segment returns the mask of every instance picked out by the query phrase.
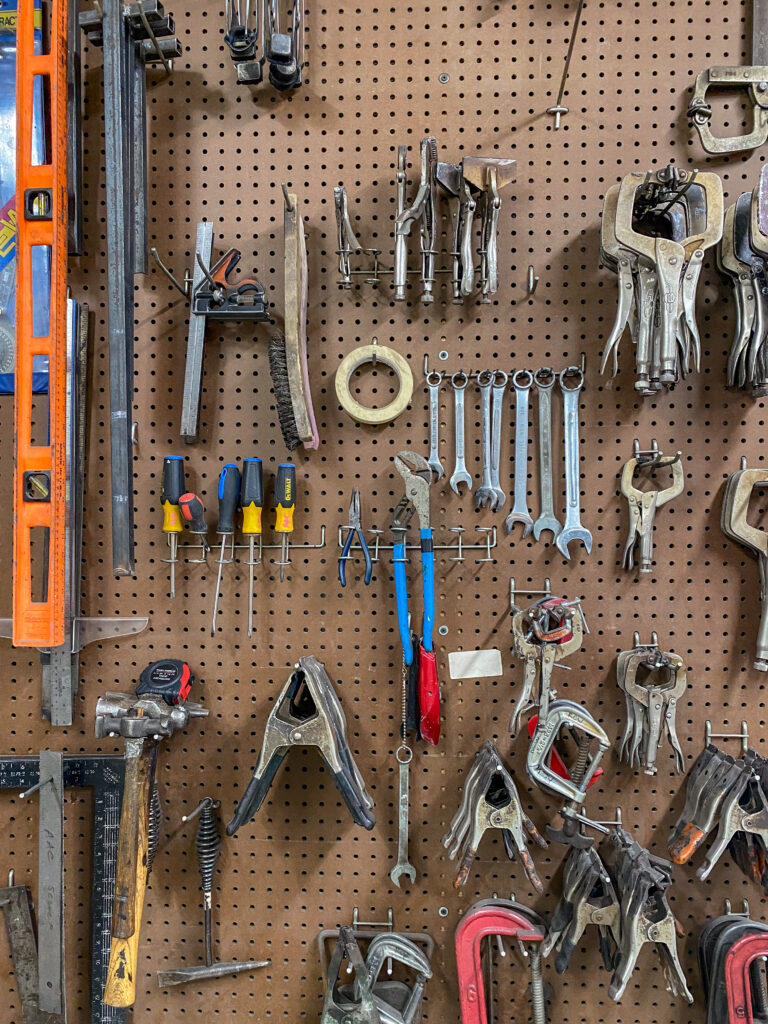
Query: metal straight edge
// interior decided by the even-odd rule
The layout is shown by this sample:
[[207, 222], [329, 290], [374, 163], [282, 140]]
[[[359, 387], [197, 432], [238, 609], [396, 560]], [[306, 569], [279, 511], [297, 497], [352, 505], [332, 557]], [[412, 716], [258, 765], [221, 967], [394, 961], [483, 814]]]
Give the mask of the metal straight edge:
[[103, 0], [103, 53], [107, 242], [108, 263], [107, 268], [109, 336], [111, 479], [113, 571], [118, 576], [133, 575], [133, 476], [132, 429], [134, 333], [133, 282], [135, 240], [131, 210], [133, 194], [133, 162], [131, 156], [133, 75], [131, 67], [133, 44], [121, 0]]
[[[206, 324], [206, 316], [194, 313], [194, 297], [205, 278], [196, 257], [193, 266], [193, 276], [190, 298], [189, 330], [188, 335], [181, 421], [181, 437], [187, 443], [193, 443], [198, 439]], [[205, 221], [198, 223], [195, 250], [206, 267], [211, 267], [213, 244], [213, 226], [211, 222]]]
[[137, 274], [146, 274], [148, 270], [147, 187], [146, 109], [146, 67], [143, 57], [143, 48], [132, 43], [133, 106], [132, 113], [132, 138], [133, 186], [132, 197], [135, 265], [133, 270]]
[[64, 962], [65, 952], [64, 948], [63, 821], [63, 753], [43, 749], [39, 759], [39, 779], [45, 783], [39, 791], [38, 898], [38, 985], [40, 1010], [48, 1013], [65, 1014]]
[[760, 66], [768, 64], [768, 0], [752, 0], [752, 64]]
[[81, 255], [83, 246], [82, 194], [83, 178], [82, 117], [81, 33], [78, 15], [78, 4], [70, 2], [68, 6], [67, 47], [67, 147], [69, 215], [68, 234], [68, 247], [69, 255]]

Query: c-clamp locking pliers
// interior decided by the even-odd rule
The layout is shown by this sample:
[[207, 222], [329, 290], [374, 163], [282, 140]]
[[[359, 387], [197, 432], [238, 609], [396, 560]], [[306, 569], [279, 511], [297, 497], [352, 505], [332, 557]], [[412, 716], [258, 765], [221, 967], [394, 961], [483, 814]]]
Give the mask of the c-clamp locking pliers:
[[[677, 452], [674, 456], [664, 457], [655, 438], [650, 450], [641, 450], [637, 439], [633, 443], [633, 457], [628, 460], [622, 471], [620, 488], [629, 505], [629, 530], [622, 561], [624, 567], [631, 570], [634, 566], [634, 550], [639, 539], [639, 573], [651, 573], [653, 561], [653, 537], [654, 519], [656, 510], [681, 494], [685, 484], [684, 471], [681, 462], [681, 453]], [[647, 491], [641, 491], [632, 484], [637, 469], [649, 469], [654, 473], [658, 468], [672, 468], [673, 482], [666, 488]]]

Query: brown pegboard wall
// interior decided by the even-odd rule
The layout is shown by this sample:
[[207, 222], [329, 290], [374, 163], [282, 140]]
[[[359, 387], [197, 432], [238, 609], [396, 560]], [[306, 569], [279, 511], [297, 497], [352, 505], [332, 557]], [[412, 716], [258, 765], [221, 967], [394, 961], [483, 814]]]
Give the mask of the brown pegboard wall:
[[[234, 324], [208, 334], [200, 444], [185, 449], [177, 438], [187, 327], [187, 305], [156, 270], [136, 282], [136, 580], [112, 579], [109, 516], [106, 273], [101, 54], [88, 48], [85, 59], [85, 228], [88, 254], [71, 271], [72, 291], [95, 309], [83, 582], [84, 614], [149, 614], [151, 628], [139, 637], [96, 645], [83, 651], [75, 727], [53, 731], [40, 721], [38, 656], [0, 646], [7, 707], [0, 733], [2, 753], [35, 753], [42, 748], [114, 752], [118, 747], [93, 739], [94, 702], [106, 690], [130, 690], [147, 662], [172, 653], [189, 661], [200, 682], [195, 694], [212, 712], [162, 749], [158, 776], [166, 823], [145, 906], [135, 1020], [316, 1020], [323, 998], [314, 938], [320, 929], [394, 910], [397, 928], [430, 932], [439, 943], [423, 1012], [427, 1023], [459, 1020], [452, 935], [461, 915], [477, 898], [508, 893], [548, 914], [558, 901], [562, 848], [534, 853], [547, 893], [538, 899], [497, 841], [486, 836], [464, 891], [453, 891], [454, 868], [440, 845], [476, 749], [489, 736], [507, 753], [531, 817], [542, 828], [557, 808], [526, 780], [520, 739], [511, 748], [506, 727], [522, 674], [510, 656], [508, 581], [537, 586], [548, 575], [556, 592], [582, 597], [591, 631], [559, 691], [588, 705], [613, 739], [622, 733], [625, 703], [615, 684], [615, 655], [652, 630], [689, 665], [689, 690], [678, 708], [678, 729], [689, 766], [701, 748], [705, 718], [731, 732], [746, 717], [759, 748], [764, 721], [764, 684], [751, 667], [759, 604], [758, 566], [719, 530], [722, 485], [742, 454], [760, 464], [765, 406], [723, 389], [734, 311], [711, 257], [704, 264], [698, 309], [705, 350], [703, 371], [654, 403], [635, 399], [626, 338], [616, 382], [597, 378], [599, 357], [616, 309], [616, 278], [599, 265], [599, 220], [604, 190], [629, 171], [667, 164], [714, 169], [723, 176], [728, 203], [755, 183], [764, 154], [707, 159], [686, 121], [689, 89], [700, 68], [748, 61], [749, 4], [739, 2], [587, 0], [575, 51], [562, 127], [557, 133], [546, 110], [555, 99], [576, 3], [515, 2], [308, 6], [306, 83], [292, 96], [238, 87], [223, 41], [223, 7], [194, 0], [172, 8], [185, 52], [170, 77], [149, 76], [150, 242], [179, 277], [192, 260], [197, 220], [212, 219], [218, 253], [231, 244], [243, 249], [243, 273], [257, 272], [279, 312], [282, 302], [282, 181], [298, 193], [308, 235], [310, 374], [323, 445], [315, 454], [296, 453], [300, 488], [295, 540], [315, 544], [325, 523], [326, 549], [299, 551], [282, 586], [268, 558], [257, 572], [255, 636], [246, 636], [247, 572], [226, 567], [216, 637], [209, 637], [214, 568], [187, 567], [170, 602], [159, 502], [163, 455], [185, 454], [188, 485], [205, 497], [213, 532], [216, 514], [215, 485], [222, 463], [259, 454], [270, 477], [284, 456], [268, 372], [265, 328], [255, 341]], [[582, 517], [595, 536], [590, 558], [576, 545], [567, 565], [552, 547], [504, 535], [502, 518], [450, 493], [453, 395], [442, 391], [441, 445], [448, 476], [431, 492], [436, 526], [499, 525], [495, 565], [438, 561], [438, 650], [443, 689], [443, 737], [437, 749], [418, 748], [411, 776], [411, 856], [419, 878], [400, 893], [388, 880], [396, 849], [396, 777], [393, 758], [400, 710], [400, 657], [390, 559], [386, 552], [365, 589], [352, 562], [347, 590], [338, 587], [336, 535], [354, 486], [362, 492], [364, 525], [385, 528], [402, 488], [391, 457], [406, 444], [427, 452], [427, 396], [421, 363], [444, 348], [451, 368], [562, 366], [588, 356], [582, 422]], [[517, 182], [504, 191], [499, 240], [501, 287], [492, 305], [453, 305], [442, 281], [431, 308], [421, 306], [413, 283], [408, 304], [394, 304], [388, 287], [337, 288], [333, 185], [345, 183], [359, 241], [391, 253], [396, 148], [408, 142], [411, 171], [425, 133], [436, 135], [442, 159], [456, 160], [462, 152], [517, 158]], [[225, 843], [216, 882], [215, 955], [221, 959], [272, 958], [272, 967], [249, 976], [158, 992], [157, 968], [202, 961], [202, 917], [192, 827], [180, 823], [206, 793], [219, 796], [225, 823], [249, 778], [272, 702], [299, 656], [311, 653], [324, 661], [346, 712], [351, 746], [377, 806], [373, 833], [355, 828], [314, 752], [291, 751], [255, 821]], [[688, 868], [677, 868], [673, 905], [687, 935], [680, 948], [697, 1003], [691, 1009], [667, 995], [657, 957], [645, 950], [620, 1006], [611, 1003], [594, 938], [588, 934], [564, 979], [546, 967], [554, 988], [551, 1017], [564, 1022], [702, 1021], [705, 1011], [695, 963], [696, 933], [705, 920], [746, 896], [758, 918], [763, 900], [724, 857], [705, 884]], [[618, 567], [627, 524], [617, 478], [635, 438], [684, 452], [687, 489], [657, 516], [655, 576], [637, 581]], [[374, 336], [408, 356], [416, 382], [412, 405], [394, 424], [375, 430], [355, 425], [337, 405], [332, 379], [342, 357]], [[660, 855], [683, 798], [665, 751], [655, 779], [634, 773], [611, 754], [589, 810], [610, 819], [618, 805], [640, 841]], [[68, 1000], [70, 1024], [88, 1021], [89, 803], [67, 793]], [[3, 793], [2, 863], [36, 889], [36, 807]], [[448, 681], [447, 651], [500, 646], [506, 669], [502, 680]], [[497, 963], [497, 1020], [529, 1014], [523, 967], [513, 956]], [[0, 403], [4, 506], [10, 515], [12, 403]], [[384, 405], [395, 387], [381, 367], [356, 377], [361, 394]], [[468, 390], [469, 468], [480, 481], [479, 396]], [[512, 398], [506, 404], [502, 486], [512, 495]], [[4, 952], [5, 1021], [20, 1021], [16, 988]], [[530, 500], [538, 508], [537, 452], [530, 442]], [[524, 298], [529, 263], [541, 278], [534, 300]], [[420, 614], [417, 560], [410, 556], [416, 608]], [[561, 453], [560, 400], [555, 398], [556, 452]], [[745, 113], [737, 102], [727, 116], [739, 124]], [[442, 202], [444, 246], [450, 230]]]

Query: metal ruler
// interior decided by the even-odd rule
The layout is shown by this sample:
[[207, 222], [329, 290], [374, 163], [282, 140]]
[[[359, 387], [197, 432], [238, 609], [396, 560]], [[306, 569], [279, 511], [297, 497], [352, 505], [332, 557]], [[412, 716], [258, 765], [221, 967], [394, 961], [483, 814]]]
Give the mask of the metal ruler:
[[[92, 924], [91, 947], [91, 1024], [126, 1024], [126, 1010], [103, 1005], [102, 1000], [106, 980], [111, 942], [112, 908], [115, 884], [118, 839], [124, 775], [124, 760], [122, 756], [108, 755], [63, 755], [63, 787], [87, 787], [93, 789], [93, 841], [91, 907]], [[0, 789], [27, 790], [40, 782], [40, 758], [4, 756], [0, 758]], [[45, 927], [41, 905], [38, 926], [41, 935]]]

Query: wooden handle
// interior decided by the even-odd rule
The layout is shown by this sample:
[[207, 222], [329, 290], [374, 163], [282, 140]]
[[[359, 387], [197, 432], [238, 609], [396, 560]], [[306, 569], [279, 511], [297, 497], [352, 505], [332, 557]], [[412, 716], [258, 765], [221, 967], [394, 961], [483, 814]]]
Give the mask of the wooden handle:
[[141, 852], [136, 880], [133, 913], [135, 928], [133, 933], [129, 938], [112, 937], [108, 972], [103, 1001], [105, 1005], [117, 1008], [131, 1007], [135, 1003], [139, 936], [147, 878], [148, 828], [148, 807], [143, 804], [139, 815], [138, 828], [139, 848]]

